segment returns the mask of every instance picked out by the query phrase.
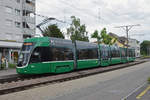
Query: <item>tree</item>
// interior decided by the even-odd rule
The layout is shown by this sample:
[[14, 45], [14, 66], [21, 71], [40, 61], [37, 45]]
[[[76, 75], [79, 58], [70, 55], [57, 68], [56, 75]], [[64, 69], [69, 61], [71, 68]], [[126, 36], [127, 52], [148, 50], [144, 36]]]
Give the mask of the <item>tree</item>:
[[114, 39], [109, 35], [107, 33], [106, 28], [103, 28], [99, 36], [99, 33], [96, 29], [95, 31], [91, 36], [91, 38], [96, 38], [98, 43], [103, 43], [109, 45], [113, 45], [116, 41], [116, 39], [112, 40]]
[[52, 24], [54, 25], [49, 25], [44, 31], [43, 36], [54, 37], [59, 38], [63, 38], [64, 39], [65, 38], [63, 34], [56, 24]]
[[87, 35], [88, 35], [88, 31], [87, 33], [85, 24], [81, 25], [80, 23], [80, 19], [75, 17], [76, 16], [71, 16], [72, 22], [70, 26], [67, 30], [67, 34], [70, 38], [72, 41], [78, 40], [81, 41], [89, 41], [89, 39]]
[[146, 41], [144, 41], [140, 44], [141, 54], [144, 55], [150, 55], [150, 41], [144, 40]]
[[98, 30], [95, 30], [93, 34], [92, 33], [91, 38], [96, 38], [97, 39], [97, 43], [100, 44], [101, 43], [101, 39], [102, 39], [100, 35], [99, 34]]
[[101, 32], [102, 42], [105, 44], [109, 45], [113, 45], [116, 41], [117, 40], [116, 37], [113, 41], [113, 38], [109, 35], [107, 33], [106, 28], [103, 28]]

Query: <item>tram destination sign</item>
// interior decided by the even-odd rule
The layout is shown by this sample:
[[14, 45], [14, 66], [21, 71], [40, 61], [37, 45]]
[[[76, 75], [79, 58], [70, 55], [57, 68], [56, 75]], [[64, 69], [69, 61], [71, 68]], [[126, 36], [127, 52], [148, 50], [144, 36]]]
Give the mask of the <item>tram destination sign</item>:
[[68, 47], [72, 48], [73, 45], [71, 40], [67, 40], [55, 38], [50, 38], [50, 45], [53, 46], [64, 47]]

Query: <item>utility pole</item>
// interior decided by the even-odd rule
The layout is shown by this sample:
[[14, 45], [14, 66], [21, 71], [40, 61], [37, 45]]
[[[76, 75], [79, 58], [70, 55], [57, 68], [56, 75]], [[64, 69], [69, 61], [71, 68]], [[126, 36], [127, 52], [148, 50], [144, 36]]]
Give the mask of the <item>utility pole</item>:
[[100, 24], [101, 17], [100, 12], [100, 8], [98, 8], [98, 21]]
[[128, 52], [129, 40], [129, 31], [135, 26], [140, 26], [140, 24], [135, 24], [137, 25], [130, 25], [118, 26], [114, 28], [121, 28], [126, 31], [127, 39], [127, 48], [126, 53], [128, 58]]

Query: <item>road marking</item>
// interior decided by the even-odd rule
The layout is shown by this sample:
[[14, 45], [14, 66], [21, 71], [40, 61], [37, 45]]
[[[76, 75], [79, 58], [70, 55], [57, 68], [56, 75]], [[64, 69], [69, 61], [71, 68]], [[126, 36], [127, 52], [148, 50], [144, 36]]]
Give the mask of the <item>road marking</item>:
[[149, 86], [137, 96], [136, 99], [139, 99], [146, 94], [149, 89], [150, 91], [150, 86]]
[[125, 97], [120, 100], [125, 100], [130, 96], [141, 88], [148, 83], [146, 82], [144, 83], [135, 89], [129, 94]]

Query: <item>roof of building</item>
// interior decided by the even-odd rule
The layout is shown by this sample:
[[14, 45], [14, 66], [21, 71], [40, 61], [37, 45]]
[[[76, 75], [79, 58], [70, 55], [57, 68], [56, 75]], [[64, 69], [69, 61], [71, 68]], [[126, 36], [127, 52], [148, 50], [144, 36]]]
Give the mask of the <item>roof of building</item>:
[[124, 43], [127, 41], [127, 38], [122, 36], [121, 37], [113, 33], [109, 33], [110, 36], [116, 38], [119, 42], [125, 46], [128, 46]]
[[[126, 42], [127, 40], [127, 38], [123, 36], [119, 36], [113, 33], [109, 33], [110, 36], [116, 38], [117, 38], [118, 42], [119, 42], [125, 46], [127, 46]], [[139, 41], [135, 39], [129, 38], [129, 42], [131, 40], [138, 42], [136, 43], [139, 43]], [[129, 44], [128, 46], [130, 46]]]

